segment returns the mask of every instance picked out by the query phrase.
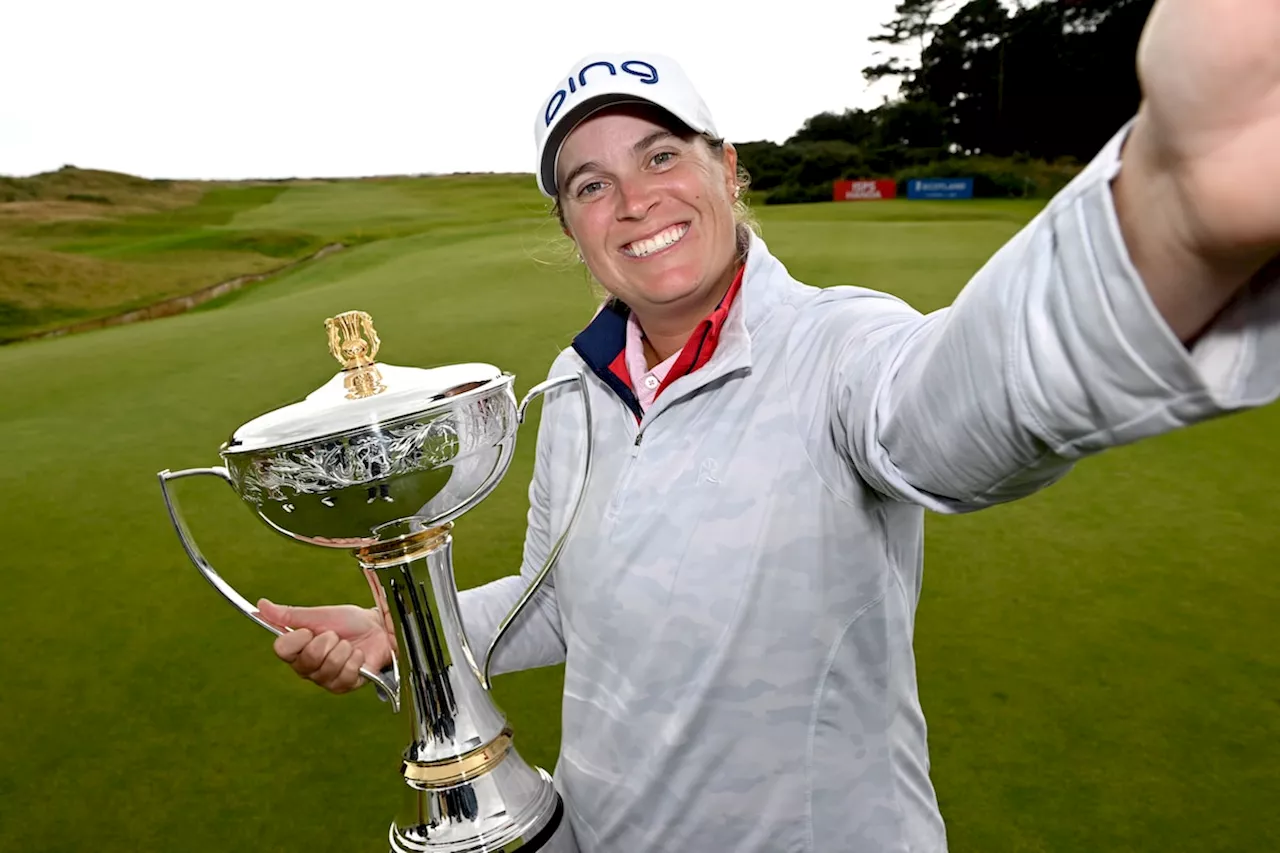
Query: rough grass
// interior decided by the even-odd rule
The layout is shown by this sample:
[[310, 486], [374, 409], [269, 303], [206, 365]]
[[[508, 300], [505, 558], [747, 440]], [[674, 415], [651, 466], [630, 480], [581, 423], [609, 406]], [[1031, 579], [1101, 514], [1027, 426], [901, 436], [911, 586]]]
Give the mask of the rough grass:
[[208, 184], [148, 180], [114, 173], [69, 168], [30, 178], [0, 178], [0, 343], [82, 320], [114, 315], [241, 275], [263, 272], [308, 255], [324, 245], [320, 237], [302, 231], [242, 231], [223, 228], [239, 210], [266, 204], [284, 189], [284, 185]]
[[[289, 188], [252, 207], [224, 204], [222, 229], [377, 237], [208, 310], [158, 321], [0, 349], [1, 534], [12, 556], [0, 576], [1, 666], [7, 677], [0, 701], [0, 850], [205, 850], [379, 849], [396, 804], [398, 758], [407, 727], [368, 693], [335, 698], [297, 680], [270, 653], [270, 637], [223, 602], [187, 562], [168, 523], [154, 476], [159, 469], [217, 464], [217, 447], [238, 424], [309, 392], [332, 374], [322, 319], [344, 309], [372, 312], [387, 362], [412, 366], [481, 359], [517, 373], [518, 394], [534, 385], [595, 307], [580, 270], [557, 259], [555, 233], [536, 195], [505, 177], [391, 181], [392, 193], [344, 184]], [[916, 647], [937, 785], [954, 851], [1149, 851], [1193, 853], [1280, 850], [1280, 642], [1275, 438], [1280, 411], [1272, 407], [1091, 459], [1060, 485], [1023, 503], [961, 518], [931, 518]], [[1033, 204], [903, 203], [817, 206], [761, 210], [766, 240], [798, 276], [819, 284], [855, 283], [887, 289], [926, 309], [942, 304], [1037, 209]], [[223, 575], [248, 595], [301, 603], [367, 600], [367, 588], [349, 558], [292, 544], [267, 531], [217, 482], [179, 483], [194, 531]], [[456, 528], [456, 562], [462, 587], [515, 571], [519, 558], [534, 433], [525, 431], [506, 481]], [[499, 678], [495, 691], [525, 757], [550, 769], [558, 746], [560, 672], [555, 668]], [[57, 239], [97, 242], [88, 258], [115, 257], [107, 234], [75, 232]], [[139, 225], [121, 241], [143, 240], [147, 229]]]
[[221, 183], [153, 181], [112, 173], [68, 168], [32, 178], [0, 178], [0, 342], [14, 340], [79, 320], [110, 316], [239, 276], [277, 269], [334, 242], [351, 245], [442, 230], [454, 234], [520, 220], [534, 223], [546, 219], [546, 204], [517, 176], [455, 176], [443, 178]]
[[199, 184], [195, 182], [162, 180], [152, 180], [122, 173], [65, 166], [56, 171], [23, 178], [0, 176], [0, 202], [49, 201], [66, 200], [119, 206], [161, 208], [179, 206], [189, 203], [199, 194]]

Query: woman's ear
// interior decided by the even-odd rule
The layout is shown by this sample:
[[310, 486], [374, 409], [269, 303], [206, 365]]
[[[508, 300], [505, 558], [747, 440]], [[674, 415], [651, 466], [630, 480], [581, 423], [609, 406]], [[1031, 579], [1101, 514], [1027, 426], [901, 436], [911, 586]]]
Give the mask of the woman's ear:
[[725, 142], [723, 146], [724, 156], [724, 164], [727, 172], [728, 188], [728, 192], [731, 198], [738, 199], [740, 194], [738, 183], [738, 160], [736, 150], [732, 143]]
[[562, 226], [563, 233], [569, 240], [575, 244], [575, 254], [579, 263], [585, 265], [585, 261], [579, 249], [577, 249], [576, 243], [570, 230], [567, 226]]

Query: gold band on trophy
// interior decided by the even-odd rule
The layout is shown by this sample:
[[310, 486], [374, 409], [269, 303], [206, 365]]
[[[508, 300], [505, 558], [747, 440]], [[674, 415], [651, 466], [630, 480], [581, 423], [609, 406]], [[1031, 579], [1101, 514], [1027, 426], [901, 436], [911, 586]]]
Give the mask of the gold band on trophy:
[[443, 525], [424, 530], [387, 542], [370, 545], [359, 548], [356, 553], [362, 568], [375, 569], [404, 564], [420, 558], [445, 542], [453, 527], [453, 522], [448, 522]]
[[506, 729], [489, 743], [458, 757], [438, 762], [427, 762], [403, 761], [402, 774], [408, 780], [430, 787], [448, 787], [480, 776], [492, 769], [503, 759], [512, 747], [512, 733], [510, 729]]

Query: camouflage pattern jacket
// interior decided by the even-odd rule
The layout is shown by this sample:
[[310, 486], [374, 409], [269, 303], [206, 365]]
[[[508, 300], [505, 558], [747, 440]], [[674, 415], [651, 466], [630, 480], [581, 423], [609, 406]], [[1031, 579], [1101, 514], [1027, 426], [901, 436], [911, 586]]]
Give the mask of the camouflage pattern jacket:
[[[924, 511], [965, 512], [1020, 498], [1056, 481], [1088, 454], [1276, 399], [1280, 388], [1280, 288], [1256, 288], [1243, 297], [1188, 351], [1155, 311], [1124, 250], [1111, 195], [1123, 130], [1082, 173], [976, 275], [952, 306], [923, 316], [893, 296], [855, 287], [812, 288], [794, 280], [761, 240], [753, 237], [743, 282], [710, 362], [671, 384], [641, 419], [610, 376], [607, 363], [622, 350], [623, 330], [617, 315], [605, 311], [555, 360], [550, 375], [585, 372], [593, 410], [594, 470], [585, 503], [555, 571], [499, 647], [494, 672], [564, 663], [563, 736], [555, 775], [583, 853], [738, 852], [940, 853], [947, 839], [930, 778], [925, 719], [917, 695], [912, 626], [922, 580]], [[483, 649], [565, 526], [579, 476], [584, 421], [575, 383], [552, 391], [542, 406], [522, 573], [462, 593], [463, 619], [473, 646]]]

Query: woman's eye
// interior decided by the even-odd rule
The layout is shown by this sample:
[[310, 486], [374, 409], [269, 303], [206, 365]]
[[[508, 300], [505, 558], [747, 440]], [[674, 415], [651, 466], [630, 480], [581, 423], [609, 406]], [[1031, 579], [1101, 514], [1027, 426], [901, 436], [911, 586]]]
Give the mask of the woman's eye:
[[581, 185], [576, 195], [580, 197], [593, 194], [603, 187], [603, 183], [599, 181], [591, 181]]
[[656, 153], [651, 159], [652, 165], [658, 166], [663, 165], [673, 158], [675, 153], [667, 151]]

